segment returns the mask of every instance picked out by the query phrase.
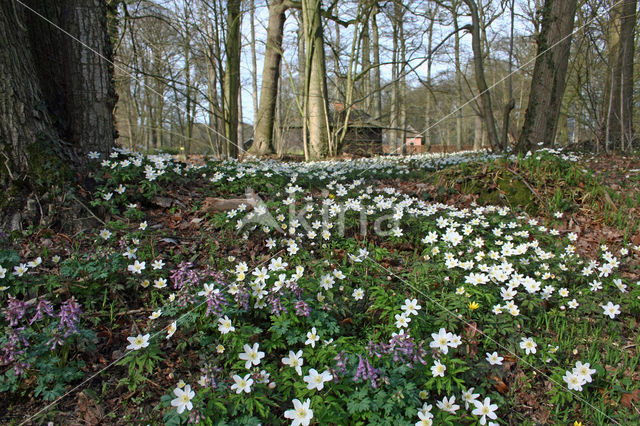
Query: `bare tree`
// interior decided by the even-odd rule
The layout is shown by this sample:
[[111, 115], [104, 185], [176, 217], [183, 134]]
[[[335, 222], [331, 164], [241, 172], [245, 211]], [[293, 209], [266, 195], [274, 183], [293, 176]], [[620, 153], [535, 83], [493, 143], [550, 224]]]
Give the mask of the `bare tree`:
[[501, 143], [498, 137], [492, 104], [491, 95], [485, 78], [484, 69], [483, 53], [481, 43], [481, 25], [477, 3], [473, 0], [464, 0], [470, 10], [472, 21], [472, 46], [474, 58], [474, 66], [476, 83], [479, 93], [480, 115], [481, 115], [486, 129], [491, 147], [495, 150], [502, 151], [504, 147]]

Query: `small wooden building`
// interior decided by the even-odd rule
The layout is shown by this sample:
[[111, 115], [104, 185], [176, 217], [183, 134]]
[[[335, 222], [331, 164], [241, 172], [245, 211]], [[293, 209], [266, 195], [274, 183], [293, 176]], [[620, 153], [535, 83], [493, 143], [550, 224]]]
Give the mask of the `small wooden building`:
[[[339, 153], [360, 157], [383, 154], [382, 145], [383, 126], [374, 120], [364, 111], [352, 107], [349, 113], [347, 130], [340, 148]], [[281, 134], [283, 147], [282, 154], [303, 155], [302, 125], [299, 121], [289, 126], [281, 128]], [[333, 137], [339, 140], [345, 121], [347, 112], [341, 103], [335, 102], [330, 112], [330, 130]]]

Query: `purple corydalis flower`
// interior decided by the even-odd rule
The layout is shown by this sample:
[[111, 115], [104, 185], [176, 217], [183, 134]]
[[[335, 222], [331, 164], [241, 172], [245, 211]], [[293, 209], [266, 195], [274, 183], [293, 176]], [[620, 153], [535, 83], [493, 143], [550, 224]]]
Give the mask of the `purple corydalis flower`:
[[358, 354], [359, 360], [353, 380], [355, 381], [362, 380], [366, 381], [369, 380], [373, 389], [377, 388], [377, 382], [378, 376], [380, 371], [372, 366], [369, 361], [367, 357], [362, 357], [364, 356]]
[[247, 289], [243, 286], [244, 287], [239, 287], [239, 288], [237, 292], [234, 296], [234, 300], [235, 300], [238, 306], [245, 310], [249, 309], [250, 294]]
[[222, 313], [222, 307], [228, 303], [225, 297], [222, 293], [218, 291], [214, 291], [207, 294], [207, 300], [206, 298], [207, 306], [207, 310], [205, 316], [208, 316], [210, 312], [219, 317]]
[[302, 289], [298, 286], [297, 281], [293, 280], [289, 280], [287, 283], [287, 287], [297, 298], [301, 298], [302, 293]]
[[347, 362], [348, 360], [348, 356], [344, 350], [339, 353], [338, 353], [334, 359], [336, 362], [336, 371], [342, 375], [346, 373]]
[[10, 326], [14, 326], [25, 316], [27, 306], [26, 303], [13, 297], [9, 294], [5, 317], [8, 322]]
[[278, 316], [279, 316], [283, 313], [287, 312], [286, 308], [283, 306], [279, 297], [274, 295], [269, 295], [267, 298], [268, 303], [271, 307], [271, 314]]
[[391, 355], [394, 362], [399, 363], [405, 363], [410, 367], [415, 363], [419, 363], [426, 365], [425, 357], [427, 353], [423, 346], [425, 342], [420, 342], [417, 346], [413, 338], [405, 335], [396, 335], [387, 343], [375, 343], [371, 340], [367, 347], [368, 352], [370, 356], [375, 356], [380, 359], [385, 355]]
[[29, 325], [32, 325], [36, 321], [42, 319], [44, 313], [51, 317], [56, 317], [53, 311], [53, 307], [51, 303], [45, 299], [42, 300], [40, 300], [36, 308], [36, 312], [29, 322]]
[[23, 333], [24, 327], [18, 328], [9, 328], [7, 332], [7, 342], [2, 348], [2, 355], [0, 358], [2, 365], [7, 365], [15, 360], [19, 356], [25, 353], [25, 350], [20, 348], [30, 346]]
[[302, 300], [298, 300], [295, 305], [296, 313], [297, 316], [304, 316], [309, 317], [310, 315], [310, 309], [307, 303]]
[[79, 317], [82, 312], [81, 305], [77, 303], [74, 297], [64, 302], [60, 308], [60, 311], [58, 316], [60, 320], [59, 329], [61, 330], [67, 328], [63, 336], [66, 337], [71, 334], [77, 332], [77, 329], [79, 321]]
[[194, 264], [190, 262], [181, 262], [175, 270], [171, 271], [170, 279], [173, 281], [173, 288], [178, 289], [182, 288], [186, 284], [194, 279], [194, 272], [190, 269]]

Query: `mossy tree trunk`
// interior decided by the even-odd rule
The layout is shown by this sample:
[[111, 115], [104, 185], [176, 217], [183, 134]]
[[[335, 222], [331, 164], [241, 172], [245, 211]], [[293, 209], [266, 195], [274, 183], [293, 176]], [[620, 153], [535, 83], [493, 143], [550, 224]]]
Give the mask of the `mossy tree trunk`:
[[0, 2], [0, 188], [6, 195], [0, 203], [0, 226], [14, 228], [21, 226], [19, 216], [30, 194], [41, 195], [55, 185], [75, 176], [84, 176], [88, 165], [88, 152], [93, 151], [107, 153], [113, 145], [115, 133], [112, 114], [116, 99], [112, 78], [113, 70], [110, 63], [112, 52], [107, 26], [107, 3], [100, 0], [33, 0], [25, 2], [27, 7], [12, 0]]

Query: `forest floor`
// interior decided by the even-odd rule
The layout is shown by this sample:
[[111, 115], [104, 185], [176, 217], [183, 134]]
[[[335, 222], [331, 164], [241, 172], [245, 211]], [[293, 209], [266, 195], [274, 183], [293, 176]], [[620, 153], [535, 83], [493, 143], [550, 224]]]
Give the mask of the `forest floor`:
[[296, 418], [303, 424], [504, 424], [632, 424], [640, 415], [640, 335], [640, 158], [639, 154], [595, 156], [542, 151], [526, 158], [491, 157], [483, 154], [427, 155], [316, 163], [178, 161], [167, 155], [141, 155], [121, 150], [95, 162], [97, 189], [77, 188], [77, 199], [86, 215], [74, 226], [51, 225], [0, 236], [0, 295], [4, 336], [0, 337], [0, 424], [129, 424], [134, 423], [285, 424]]

